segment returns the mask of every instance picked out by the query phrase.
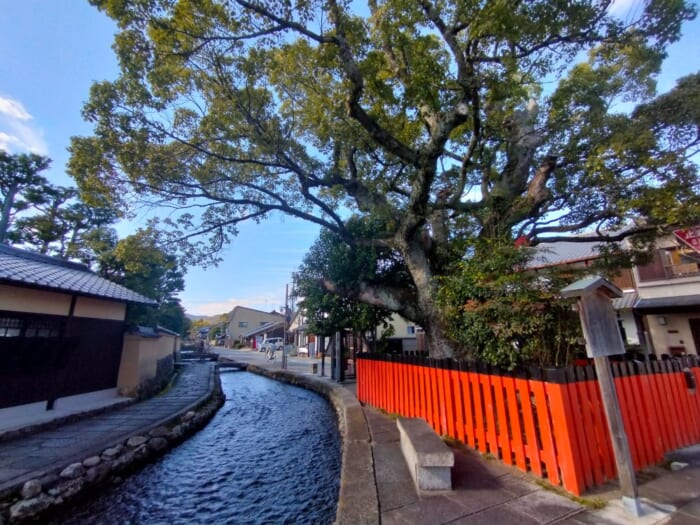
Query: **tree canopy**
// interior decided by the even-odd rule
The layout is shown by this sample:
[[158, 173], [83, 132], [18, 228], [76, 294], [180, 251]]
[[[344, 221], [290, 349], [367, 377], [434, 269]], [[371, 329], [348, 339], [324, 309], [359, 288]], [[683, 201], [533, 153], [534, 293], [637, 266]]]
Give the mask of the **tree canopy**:
[[0, 149], [0, 242], [7, 242], [9, 232], [18, 213], [26, 210], [37, 204], [44, 203], [44, 191], [50, 186], [48, 180], [39, 174], [50, 166], [50, 158], [34, 154], [12, 154]]
[[[531, 244], [567, 239], [577, 233], [612, 242], [639, 232], [656, 232], [671, 225], [694, 223], [700, 214], [697, 169], [700, 75], [686, 77], [670, 92], [657, 97], [655, 81], [669, 44], [679, 39], [683, 22], [696, 16], [691, 2], [648, 0], [623, 19], [613, 15], [610, 0], [535, 0], [524, 2], [497, 0], [370, 0], [362, 2], [303, 0], [293, 3], [256, 0], [90, 0], [116, 21], [120, 29], [114, 42], [122, 73], [116, 81], [95, 83], [83, 114], [94, 126], [93, 136], [72, 139], [70, 169], [86, 199], [105, 200], [121, 210], [143, 200], [180, 210], [170, 223], [187, 254], [194, 259], [210, 256], [236, 232], [236, 224], [279, 211], [319, 224], [351, 245], [387, 247], [399, 254], [408, 274], [402, 287], [363, 282], [343, 294], [394, 311], [423, 326], [433, 356], [452, 354], [436, 295], [440, 278], [484, 246], [511, 245], [517, 237]], [[359, 237], [348, 227], [350, 214], [376, 219], [382, 226], [372, 238]]]
[[[382, 326], [387, 333], [392, 312], [382, 307], [363, 303], [345, 293], [335, 293], [336, 289], [344, 290], [351, 289], [359, 283], [380, 283], [384, 286], [405, 283], [408, 278], [399, 256], [386, 248], [378, 248], [370, 245], [358, 247], [349, 245], [337, 234], [328, 230], [322, 230], [316, 242], [311, 246], [294, 278], [293, 295], [300, 298], [299, 306], [305, 310], [309, 332], [326, 336], [349, 328], [365, 340], [368, 333], [373, 334], [373, 342], [377, 342], [375, 330]], [[373, 238], [377, 226], [370, 221], [354, 219], [348, 221], [348, 226], [358, 238]]]

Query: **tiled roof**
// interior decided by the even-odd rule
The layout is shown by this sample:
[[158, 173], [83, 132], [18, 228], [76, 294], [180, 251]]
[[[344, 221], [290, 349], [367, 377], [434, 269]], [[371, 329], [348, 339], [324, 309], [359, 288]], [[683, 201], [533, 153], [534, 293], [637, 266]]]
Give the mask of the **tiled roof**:
[[600, 241], [594, 240], [587, 242], [572, 242], [566, 241], [554, 243], [540, 243], [535, 248], [535, 254], [528, 266], [530, 268], [540, 268], [597, 258], [600, 254], [598, 248]]
[[80, 264], [26, 251], [6, 245], [0, 244], [0, 283], [20, 284], [102, 298], [134, 303], [155, 304], [154, 301], [127, 288], [103, 278], [94, 273], [86, 266]]

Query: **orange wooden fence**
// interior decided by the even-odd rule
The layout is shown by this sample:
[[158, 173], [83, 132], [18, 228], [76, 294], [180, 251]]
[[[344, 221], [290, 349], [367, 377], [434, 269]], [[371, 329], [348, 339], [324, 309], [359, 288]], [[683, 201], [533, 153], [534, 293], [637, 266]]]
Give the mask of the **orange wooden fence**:
[[[357, 391], [360, 401], [402, 416], [424, 418], [438, 434], [452, 437], [483, 453], [488, 453], [522, 470], [531, 472], [578, 495], [593, 487], [616, 477], [616, 468], [600, 392], [592, 367], [577, 367], [565, 369], [533, 369], [516, 373], [504, 373], [479, 364], [406, 356], [359, 354], [357, 358]], [[700, 442], [700, 396], [695, 387], [700, 381], [700, 364], [697, 359], [687, 358], [683, 361], [639, 363], [625, 362], [612, 364], [616, 387], [635, 468], [640, 469], [662, 461], [664, 452]]]

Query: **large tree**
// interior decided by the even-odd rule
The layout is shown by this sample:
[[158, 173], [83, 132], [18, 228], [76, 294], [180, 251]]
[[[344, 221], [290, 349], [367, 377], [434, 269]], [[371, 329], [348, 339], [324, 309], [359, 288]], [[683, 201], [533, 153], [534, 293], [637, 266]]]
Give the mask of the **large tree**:
[[179, 240], [193, 241], [199, 233], [210, 239], [188, 253], [209, 255], [226, 242], [241, 220], [258, 220], [277, 210], [319, 224], [351, 244], [358, 242], [346, 223], [350, 213], [378, 218], [384, 226], [379, 236], [358, 241], [389, 248], [399, 253], [411, 278], [401, 287], [362, 283], [343, 293], [396, 312], [424, 327], [429, 350], [436, 356], [452, 354], [436, 297], [439, 278], [463, 257], [480, 257], [480, 248], [511, 244], [518, 237], [533, 244], [566, 238], [584, 231], [607, 242], [698, 218], [697, 166], [691, 161], [698, 144], [700, 75], [685, 77], [673, 91], [655, 99], [655, 79], [669, 44], [679, 39], [683, 22], [695, 16], [695, 7], [684, 1], [648, 0], [621, 19], [612, 14], [610, 0], [416, 0], [321, 1], [273, 2], [258, 0], [90, 0], [120, 25], [115, 44], [121, 67], [120, 79], [94, 84], [83, 114], [94, 126], [94, 136], [73, 139], [70, 169], [84, 193], [108, 195], [120, 209], [138, 199], [181, 209]]

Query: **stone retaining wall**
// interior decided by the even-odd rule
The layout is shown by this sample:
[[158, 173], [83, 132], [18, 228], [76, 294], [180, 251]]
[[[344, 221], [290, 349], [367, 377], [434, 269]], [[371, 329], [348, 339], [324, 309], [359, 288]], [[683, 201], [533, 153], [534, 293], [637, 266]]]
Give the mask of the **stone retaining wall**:
[[214, 389], [210, 397], [194, 409], [143, 434], [133, 436], [104, 450], [99, 454], [86, 457], [81, 461], [57, 469], [39, 478], [30, 480], [0, 501], [0, 525], [12, 525], [36, 520], [47, 514], [104, 485], [118, 481], [124, 476], [151, 461], [161, 456], [207, 424], [224, 402], [218, 372], [215, 377]]

